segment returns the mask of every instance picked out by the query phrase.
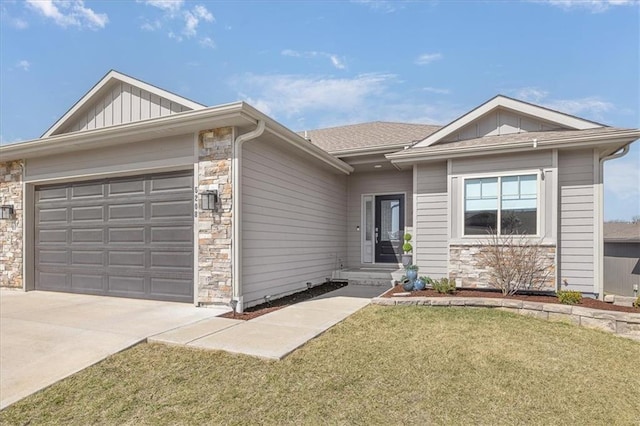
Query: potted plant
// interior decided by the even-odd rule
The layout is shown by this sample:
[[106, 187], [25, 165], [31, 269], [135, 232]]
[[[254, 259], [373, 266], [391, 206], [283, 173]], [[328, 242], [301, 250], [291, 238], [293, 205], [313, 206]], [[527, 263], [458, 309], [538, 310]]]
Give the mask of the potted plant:
[[402, 264], [405, 268], [412, 264], [412, 252], [413, 248], [410, 242], [412, 238], [411, 234], [405, 233], [403, 237], [404, 243], [402, 247], [403, 251], [402, 260]]
[[412, 282], [415, 282], [418, 276], [418, 272], [419, 268], [417, 265], [410, 265], [405, 268], [406, 270], [406, 275], [408, 279]]

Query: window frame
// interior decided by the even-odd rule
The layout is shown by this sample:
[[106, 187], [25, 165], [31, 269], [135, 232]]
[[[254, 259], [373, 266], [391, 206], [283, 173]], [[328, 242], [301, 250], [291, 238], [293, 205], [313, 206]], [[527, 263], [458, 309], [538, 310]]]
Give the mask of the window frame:
[[536, 234], [525, 234], [525, 238], [533, 238], [540, 239], [544, 234], [544, 224], [543, 217], [546, 213], [542, 211], [544, 195], [543, 191], [544, 187], [544, 173], [542, 169], [531, 169], [527, 170], [519, 170], [500, 172], [477, 173], [461, 176], [460, 197], [460, 206], [459, 221], [460, 237], [465, 240], [483, 238], [489, 238], [489, 235], [467, 234], [465, 232], [466, 198], [466, 184], [467, 180], [472, 180], [492, 178], [497, 178], [497, 202], [498, 200], [496, 221], [497, 227], [497, 236], [503, 235], [501, 231], [502, 207], [502, 178], [506, 177], [535, 175], [536, 179]]

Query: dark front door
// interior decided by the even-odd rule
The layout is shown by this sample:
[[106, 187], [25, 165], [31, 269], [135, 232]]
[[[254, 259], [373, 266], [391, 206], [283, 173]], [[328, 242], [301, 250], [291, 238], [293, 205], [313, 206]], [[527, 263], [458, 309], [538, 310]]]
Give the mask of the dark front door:
[[401, 263], [403, 234], [404, 230], [404, 195], [400, 194], [394, 195], [375, 196], [375, 229], [376, 233], [375, 256], [376, 263]]

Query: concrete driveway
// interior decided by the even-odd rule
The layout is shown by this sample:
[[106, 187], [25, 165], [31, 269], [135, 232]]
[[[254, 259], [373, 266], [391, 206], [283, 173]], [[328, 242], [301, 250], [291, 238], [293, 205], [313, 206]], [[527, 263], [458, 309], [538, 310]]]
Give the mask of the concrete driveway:
[[213, 317], [229, 309], [223, 308], [197, 308], [188, 304], [34, 291], [30, 292], [4, 291], [0, 292], [0, 410], [22, 398], [100, 361], [108, 356], [143, 341], [150, 336]]

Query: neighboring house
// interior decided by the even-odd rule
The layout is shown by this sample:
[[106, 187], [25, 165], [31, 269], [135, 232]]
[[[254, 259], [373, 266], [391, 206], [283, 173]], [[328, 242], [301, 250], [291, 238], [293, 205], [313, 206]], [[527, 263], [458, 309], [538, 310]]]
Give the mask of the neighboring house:
[[414, 258], [422, 274], [438, 277], [450, 276], [463, 286], [487, 286], [486, 273], [476, 259], [488, 229], [524, 231], [543, 242], [543, 254], [556, 269], [550, 288], [565, 280], [570, 288], [590, 294], [602, 295], [602, 163], [640, 137], [640, 130], [613, 128], [499, 95], [443, 127], [379, 122], [311, 131], [298, 135], [244, 102], [207, 107], [112, 70], [39, 139], [0, 147], [0, 203], [14, 209], [12, 219], [0, 221], [1, 253], [0, 286], [190, 302], [197, 304], [226, 303], [233, 297], [243, 308], [326, 280], [342, 269], [397, 268], [402, 233], [413, 233]]
[[604, 224], [604, 292], [607, 294], [612, 294], [624, 296], [637, 296], [640, 289], [640, 222], [630, 223], [609, 222]]

